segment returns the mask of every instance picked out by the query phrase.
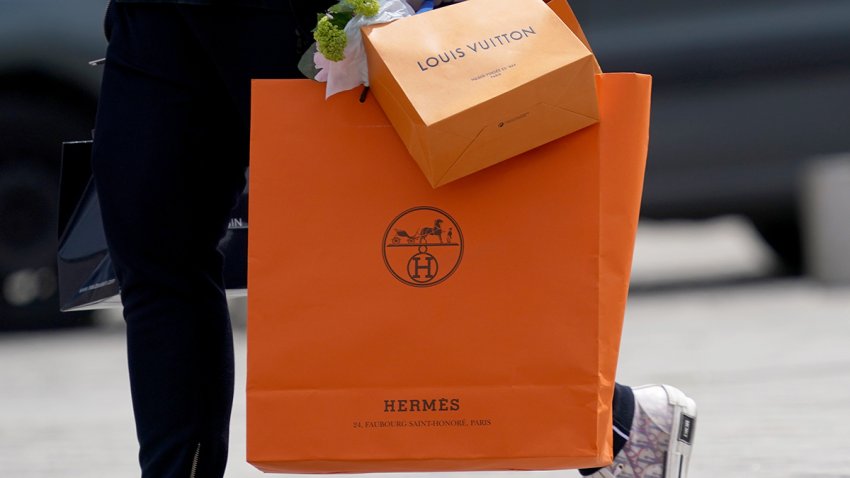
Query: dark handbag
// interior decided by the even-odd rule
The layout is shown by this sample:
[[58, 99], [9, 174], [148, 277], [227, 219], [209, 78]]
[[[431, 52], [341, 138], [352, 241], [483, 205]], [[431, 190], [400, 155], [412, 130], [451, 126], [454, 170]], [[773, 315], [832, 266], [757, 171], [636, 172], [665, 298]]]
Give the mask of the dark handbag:
[[[60, 181], [58, 267], [60, 310], [65, 311], [121, 307], [120, 288], [110, 257], [104, 234], [98, 197], [91, 174], [91, 141], [63, 142]], [[247, 283], [247, 191], [243, 193], [232, 213], [227, 233], [218, 246], [224, 254], [225, 282], [228, 297], [245, 296]]]

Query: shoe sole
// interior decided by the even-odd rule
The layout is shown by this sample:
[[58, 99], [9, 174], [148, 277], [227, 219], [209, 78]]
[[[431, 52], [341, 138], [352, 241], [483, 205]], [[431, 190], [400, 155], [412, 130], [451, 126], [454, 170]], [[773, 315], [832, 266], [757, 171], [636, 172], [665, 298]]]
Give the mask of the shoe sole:
[[665, 478], [686, 478], [690, 461], [694, 436], [697, 413], [696, 403], [681, 391], [668, 385], [662, 385], [668, 396], [668, 401], [674, 410], [671, 438], [666, 455]]

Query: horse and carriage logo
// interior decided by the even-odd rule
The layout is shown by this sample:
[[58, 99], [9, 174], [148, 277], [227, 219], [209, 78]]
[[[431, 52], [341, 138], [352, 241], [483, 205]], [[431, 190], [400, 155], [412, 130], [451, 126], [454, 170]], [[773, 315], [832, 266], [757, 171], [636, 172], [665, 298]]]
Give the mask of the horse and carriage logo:
[[436, 285], [444, 281], [456, 271], [462, 258], [464, 245], [462, 232], [456, 221], [444, 211], [433, 207], [423, 206], [409, 209], [398, 215], [391, 223], [384, 234], [383, 247], [383, 256], [386, 265], [395, 278], [406, 284], [417, 287], [427, 287]]

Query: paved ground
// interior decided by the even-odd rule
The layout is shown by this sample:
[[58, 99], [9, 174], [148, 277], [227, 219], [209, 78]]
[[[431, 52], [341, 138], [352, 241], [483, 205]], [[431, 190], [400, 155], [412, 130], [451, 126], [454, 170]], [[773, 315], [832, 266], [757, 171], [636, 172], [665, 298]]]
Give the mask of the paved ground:
[[[850, 446], [843, 434], [850, 422], [850, 288], [828, 287], [805, 280], [770, 279], [767, 275], [774, 262], [742, 222], [725, 220], [691, 225], [651, 225], [642, 228], [636, 253], [634, 292], [631, 297], [624, 331], [619, 380], [625, 383], [666, 382], [676, 384], [697, 399], [700, 408], [691, 478], [778, 477], [850, 478]], [[0, 478], [80, 477], [89, 478], [137, 477], [132, 420], [124, 362], [122, 323], [110, 319], [97, 329], [49, 333], [0, 335]], [[229, 477], [245, 478], [263, 475], [244, 463], [244, 394], [236, 394]], [[237, 334], [239, 389], [244, 389], [244, 333]], [[579, 476], [573, 471], [528, 474], [564, 477]], [[483, 473], [487, 477], [518, 477], [522, 473]]]

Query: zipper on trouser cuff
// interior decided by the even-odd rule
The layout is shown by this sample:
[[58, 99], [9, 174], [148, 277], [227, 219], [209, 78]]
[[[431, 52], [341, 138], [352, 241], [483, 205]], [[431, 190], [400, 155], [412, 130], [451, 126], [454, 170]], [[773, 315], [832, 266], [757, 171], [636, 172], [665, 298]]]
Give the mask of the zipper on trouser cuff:
[[202, 444], [198, 443], [195, 452], [193, 459], [192, 464], [190, 475], [190, 478], [196, 478], [197, 469], [198, 465], [200, 449], [201, 445]]

